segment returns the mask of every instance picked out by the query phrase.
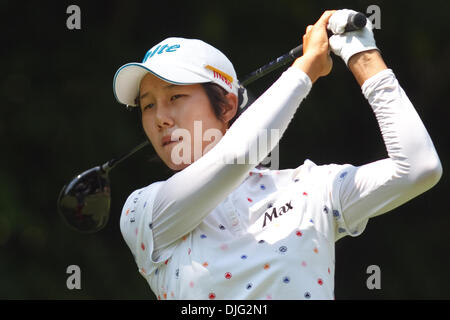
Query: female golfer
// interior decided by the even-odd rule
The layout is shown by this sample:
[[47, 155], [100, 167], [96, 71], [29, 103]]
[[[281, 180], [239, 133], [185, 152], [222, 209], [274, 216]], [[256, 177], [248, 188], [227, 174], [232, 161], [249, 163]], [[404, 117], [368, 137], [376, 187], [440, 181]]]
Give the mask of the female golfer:
[[[334, 299], [334, 242], [346, 235], [357, 236], [364, 230], [369, 218], [387, 212], [429, 189], [439, 181], [442, 171], [441, 164], [432, 142], [420, 118], [391, 70], [387, 68], [375, 44], [370, 22], [363, 30], [342, 34], [350, 10], [325, 11], [315, 24], [308, 27], [303, 37], [304, 53], [271, 87], [234, 121], [240, 103], [238, 81], [232, 64], [219, 50], [199, 40], [168, 38], [148, 51], [143, 62], [124, 65], [117, 71], [114, 81], [114, 90], [117, 100], [123, 104], [138, 106], [142, 112], [142, 125], [157, 154], [175, 173], [168, 179], [134, 191], [124, 204], [120, 225], [123, 236], [133, 254], [139, 270], [158, 299]], [[378, 121], [387, 150], [388, 158], [361, 166], [331, 164], [318, 166], [308, 160], [295, 169], [273, 170], [257, 166], [277, 144], [300, 104], [318, 78], [329, 74], [332, 68], [330, 49], [344, 60], [358, 82]], [[272, 129], [279, 132], [278, 139], [267, 139]], [[261, 155], [259, 146], [267, 142], [267, 151]], [[327, 27], [335, 33], [329, 40], [326, 31]], [[256, 161], [247, 161], [253, 155]]]

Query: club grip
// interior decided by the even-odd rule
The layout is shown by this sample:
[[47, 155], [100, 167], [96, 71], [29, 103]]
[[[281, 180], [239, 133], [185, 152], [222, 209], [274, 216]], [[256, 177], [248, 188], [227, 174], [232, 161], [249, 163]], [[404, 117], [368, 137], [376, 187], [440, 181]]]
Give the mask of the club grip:
[[349, 32], [359, 30], [365, 27], [367, 20], [366, 16], [362, 13], [360, 12], [355, 13], [357, 14], [349, 15], [345, 29], [345, 32]]

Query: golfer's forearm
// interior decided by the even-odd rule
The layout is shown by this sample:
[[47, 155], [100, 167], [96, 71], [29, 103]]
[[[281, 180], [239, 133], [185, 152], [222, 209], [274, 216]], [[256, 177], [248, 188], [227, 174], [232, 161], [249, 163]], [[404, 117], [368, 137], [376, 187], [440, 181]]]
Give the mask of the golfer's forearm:
[[428, 133], [416, 111], [395, 77], [391, 70], [384, 70], [367, 80], [362, 87], [363, 93], [370, 103], [380, 127], [389, 158], [362, 166], [353, 171], [341, 189], [341, 202], [345, 218], [351, 221], [378, 215], [388, 211], [402, 204], [430, 188], [438, 182], [442, 173], [441, 163]]
[[[261, 162], [276, 145], [293, 117], [300, 103], [310, 90], [311, 82], [307, 75], [299, 70], [291, 68], [286, 72], [258, 99], [239, 117], [217, 145], [202, 157], [185, 169], [177, 173], [165, 182], [158, 194], [153, 205], [153, 230], [155, 249], [165, 247], [197, 227], [209, 213], [235, 189], [239, 186], [248, 175], [248, 172]], [[266, 154], [258, 151], [261, 142], [268, 142]], [[278, 130], [278, 138], [267, 141], [267, 137], [271, 137], [271, 130]], [[256, 151], [256, 156], [249, 164], [249, 155], [254, 156]], [[238, 164], [233, 165], [233, 160], [237, 160]], [[242, 159], [246, 163], [239, 163]]]

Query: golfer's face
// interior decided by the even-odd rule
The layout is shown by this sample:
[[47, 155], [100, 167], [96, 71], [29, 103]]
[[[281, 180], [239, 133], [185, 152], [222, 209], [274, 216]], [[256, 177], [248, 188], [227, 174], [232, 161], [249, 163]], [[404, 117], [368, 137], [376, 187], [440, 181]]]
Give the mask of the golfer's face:
[[[174, 85], [166, 82], [149, 73], [142, 80], [140, 86], [140, 103], [142, 114], [142, 123], [145, 132], [157, 153], [167, 166], [173, 170], [182, 170], [205, 153], [207, 146], [211, 143], [215, 144], [226, 131], [226, 123], [216, 117], [205, 91], [200, 84], [188, 85]], [[207, 141], [202, 138], [207, 130], [211, 132], [220, 132], [221, 135]], [[184, 159], [190, 159], [180, 163], [180, 155]]]

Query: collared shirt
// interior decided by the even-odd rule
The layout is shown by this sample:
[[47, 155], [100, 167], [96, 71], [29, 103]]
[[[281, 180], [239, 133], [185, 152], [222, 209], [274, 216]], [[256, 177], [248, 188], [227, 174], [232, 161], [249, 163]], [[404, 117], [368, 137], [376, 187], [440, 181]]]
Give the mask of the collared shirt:
[[[378, 120], [389, 157], [358, 167], [350, 165], [317, 165], [308, 160], [296, 169], [279, 170], [259, 169], [251, 165], [228, 165], [217, 161], [231, 150], [239, 149], [239, 143], [250, 146], [256, 143], [251, 134], [243, 137], [244, 129], [258, 132], [258, 124], [263, 128], [286, 128], [298, 105], [308, 92], [311, 85], [304, 73], [290, 68], [261, 98], [250, 107], [212, 150], [187, 168], [165, 181], [157, 182], [133, 192], [124, 205], [120, 224], [122, 233], [135, 258], [139, 271], [147, 281], [158, 299], [334, 299], [334, 242], [346, 235], [357, 236], [363, 231], [369, 218], [390, 210], [428, 189], [438, 181], [440, 176], [440, 163], [431, 141], [420, 119], [390, 70], [384, 70], [367, 81], [362, 88]], [[273, 105], [264, 109], [270, 101]]]

